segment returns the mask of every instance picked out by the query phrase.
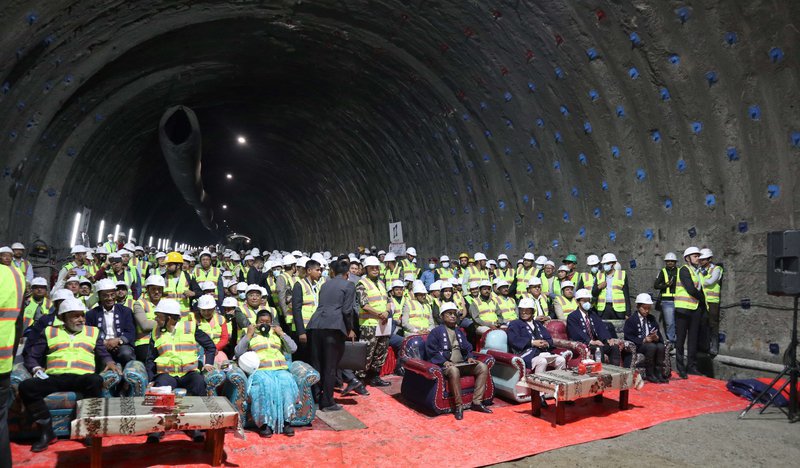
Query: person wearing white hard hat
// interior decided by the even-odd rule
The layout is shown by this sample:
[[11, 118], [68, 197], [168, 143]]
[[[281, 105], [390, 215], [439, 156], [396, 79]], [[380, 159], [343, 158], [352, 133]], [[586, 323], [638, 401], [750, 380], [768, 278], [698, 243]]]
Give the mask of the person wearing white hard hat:
[[96, 306], [86, 313], [86, 324], [98, 328], [103, 339], [105, 347], [116, 362], [123, 368], [127, 363], [136, 359], [134, 347], [135, 339], [135, 325], [132, 310], [124, 305], [117, 302], [117, 287], [114, 281], [107, 279], [102, 279], [96, 282], [95, 287], [99, 302]]
[[499, 327], [503, 323], [497, 314], [497, 305], [492, 298], [492, 290], [491, 283], [487, 280], [482, 280], [479, 284], [479, 296], [473, 300], [469, 307], [470, 316], [475, 325], [474, 332], [478, 335], [482, 335], [491, 329]]
[[71, 248], [72, 260], [64, 264], [59, 271], [58, 277], [51, 291], [51, 294], [63, 287], [66, 279], [70, 277], [87, 277], [88, 273], [87, 269], [89, 264], [86, 258], [87, 250], [83, 245], [76, 245]]
[[[198, 361], [198, 347], [202, 350], [203, 371], [210, 372], [214, 370], [213, 364], [216, 353], [216, 348], [211, 338], [197, 326], [197, 321], [183, 319], [182, 305], [174, 299], [166, 298], [159, 301], [155, 308], [156, 326], [152, 333], [149, 352], [145, 365], [150, 380], [154, 386], [161, 387], [184, 388], [189, 396], [207, 396], [207, 386]], [[163, 436], [163, 433], [150, 433], [147, 438], [147, 443], [158, 443]], [[192, 435], [194, 442], [203, 442], [204, 432], [195, 430]]]
[[641, 293], [636, 298], [636, 312], [627, 319], [624, 325], [624, 339], [635, 344], [637, 353], [642, 353], [645, 357], [645, 369], [646, 373], [645, 380], [654, 383], [668, 383], [669, 377], [666, 373], [665, 359], [667, 358], [665, 345], [656, 320], [650, 313], [653, 306], [653, 301], [650, 295], [646, 293]]
[[654, 282], [654, 289], [660, 293], [657, 309], [661, 308], [661, 317], [663, 320], [666, 336], [669, 341], [674, 343], [676, 340], [675, 317], [675, 293], [677, 281], [677, 258], [674, 252], [668, 252], [664, 257], [665, 267], [660, 270]]
[[465, 287], [471, 282], [478, 281], [489, 280], [489, 271], [486, 265], [487, 263], [487, 258], [482, 252], [476, 252], [474, 259], [475, 261], [473, 265], [468, 265], [464, 271], [461, 280], [462, 285]]
[[[530, 298], [522, 298], [519, 304], [519, 317], [509, 323], [506, 333], [510, 352], [522, 358], [527, 369], [531, 369], [532, 373], [543, 373], [550, 366], [557, 370], [562, 370], [566, 368], [566, 360], [564, 356], [553, 353], [554, 346], [552, 337], [543, 323], [534, 319], [535, 301]], [[544, 404], [544, 397], [540, 400]]]
[[517, 319], [516, 301], [510, 296], [510, 286], [509, 282], [502, 278], [498, 278], [495, 283], [497, 293], [494, 297], [496, 305], [496, 311], [498, 318], [502, 324], [507, 324], [513, 320]]
[[[254, 284], [250, 284], [243, 290], [239, 289], [240, 293], [244, 290], [245, 296], [245, 300], [241, 302], [235, 314], [237, 334], [237, 340], [243, 338], [248, 326], [256, 322], [258, 309], [267, 308], [262, 306], [262, 297], [263, 293], [261, 287]], [[275, 309], [270, 308], [273, 315], [275, 317]]]
[[114, 237], [113, 234], [108, 234], [107, 237], [107, 241], [102, 245], [108, 253], [116, 252], [118, 249], [117, 243], [114, 241]]
[[557, 319], [561, 320], [565, 320], [569, 314], [577, 310], [578, 305], [574, 297], [575, 285], [570, 281], [564, 281], [561, 285], [561, 295], [557, 296], [553, 302], [553, 308]]
[[453, 267], [452, 267], [450, 258], [446, 255], [442, 255], [439, 260], [439, 265], [435, 272], [437, 280], [442, 280], [446, 279], [449, 280], [455, 278], [455, 272]]
[[414, 282], [412, 290], [413, 296], [408, 302], [408, 307], [404, 309], [401, 319], [401, 324], [406, 336], [423, 333], [426, 334], [434, 327], [434, 323], [431, 306], [427, 299], [428, 291], [422, 282], [418, 280]]
[[115, 284], [119, 281], [124, 281], [128, 286], [128, 297], [136, 299], [140, 296], [141, 290], [141, 280], [136, 271], [129, 269], [119, 252], [108, 254], [108, 262], [111, 268], [105, 267], [100, 268], [96, 277], [99, 279], [106, 278], [111, 279]]
[[402, 278], [402, 269], [396, 260], [396, 256], [394, 252], [388, 252], [385, 256], [383, 262], [384, 267], [382, 271], [383, 280], [388, 284], [390, 284], [394, 281]]
[[487, 267], [489, 278], [491, 279], [495, 278], [495, 271], [497, 267], [497, 263], [494, 259], [489, 259], [487, 262]]
[[402, 316], [406, 311], [410, 298], [406, 293], [406, 284], [400, 279], [392, 281], [388, 286], [389, 304], [389, 309], [391, 317], [396, 323], [400, 323]]
[[711, 249], [705, 248], [700, 250], [699, 265], [699, 273], [702, 279], [702, 288], [705, 294], [708, 312], [708, 334], [710, 339], [709, 348], [709, 353], [713, 355], [718, 355], [719, 341], [720, 305], [720, 300], [721, 284], [723, 276], [723, 267], [712, 262], [713, 256]]
[[74, 297], [79, 298], [80, 294], [80, 278], [76, 276], [67, 278], [64, 282], [64, 289], [68, 289], [73, 293]]
[[30, 337], [24, 360], [25, 367], [35, 377], [23, 381], [18, 387], [19, 395], [31, 419], [37, 423], [40, 431], [39, 438], [31, 447], [31, 451], [36, 452], [44, 451], [57, 439], [53, 431], [51, 415], [44, 401], [48, 395], [58, 392], [77, 392], [84, 398], [100, 398], [103, 385], [103, 378], [96, 370], [120, 372], [106, 349], [99, 329], [86, 324], [86, 312], [84, 304], [78, 299], [72, 298], [63, 300], [59, 307], [58, 314], [59, 321], [40, 332], [37, 337]]
[[540, 276], [548, 259], [545, 255], [541, 255], [536, 258], [535, 263], [536, 270], [535, 271], [535, 276]]
[[534, 265], [534, 257], [533, 253], [527, 252], [522, 256], [522, 264], [517, 266], [515, 274], [515, 280], [513, 284], [512, 292], [519, 301], [527, 291], [530, 279], [536, 276], [537, 269]]
[[322, 268], [319, 262], [302, 256], [303, 266], [293, 287], [291, 298], [292, 302], [292, 319], [288, 324], [291, 328], [290, 336], [297, 337], [298, 347], [295, 354], [295, 359], [304, 362], [310, 362], [311, 355], [310, 348], [310, 338], [307, 333], [306, 328], [317, 307], [319, 300], [320, 279], [322, 275]]
[[193, 280], [199, 284], [207, 282], [212, 283], [213, 287], [212, 295], [218, 302], [224, 295], [222, 283], [222, 273], [219, 267], [212, 266], [212, 260], [211, 253], [207, 250], [203, 250], [200, 254], [199, 261], [200, 259], [199, 265], [191, 273]]
[[579, 273], [578, 278], [578, 282], [576, 283], [576, 289], [585, 289], [592, 291], [596, 282], [596, 276], [600, 270], [600, 258], [596, 255], [592, 254], [587, 256], [586, 263], [589, 268], [589, 271]]
[[433, 309], [437, 308], [439, 304], [439, 300], [441, 293], [442, 280], [437, 280], [432, 283], [429, 289], [430, 302], [433, 312]]
[[0, 265], [11, 267], [13, 258], [13, 252], [11, 248], [7, 246], [2, 246], [4, 247], [0, 247]]
[[605, 253], [601, 259], [602, 271], [597, 274], [595, 286], [592, 291], [593, 296], [597, 298], [597, 303], [596, 308], [602, 319], [626, 319], [630, 314], [631, 307], [630, 302], [629, 285], [627, 272], [621, 269], [617, 270], [614, 266], [619, 262], [613, 253]]
[[294, 255], [288, 254], [283, 257], [282, 262], [284, 270], [275, 280], [278, 301], [275, 306], [280, 316], [276, 323], [282, 320], [284, 325], [290, 327], [293, 320], [291, 297], [294, 286], [298, 279], [297, 274], [297, 260]]
[[[116, 287], [116, 294], [115, 299], [117, 303], [127, 307], [132, 310], [135, 300], [130, 296], [127, 284], [123, 281], [118, 281], [115, 283]], [[83, 292], [84, 286], [82, 281], [81, 286], [81, 295]]]
[[272, 304], [275, 305], [279, 303], [277, 284], [277, 279], [283, 274], [283, 268], [282, 257], [275, 255], [270, 269], [266, 274], [266, 284], [270, 291], [271, 295]]
[[196, 319], [198, 328], [205, 332], [211, 338], [215, 345], [217, 351], [214, 363], [221, 364], [229, 359], [224, 350], [229, 343], [229, 330], [226, 320], [217, 311], [217, 299], [211, 294], [204, 294], [198, 298], [197, 305]]
[[544, 265], [539, 275], [538, 275], [542, 282], [542, 293], [552, 302], [560, 293], [560, 281], [556, 273], [555, 263], [551, 260], [547, 260]]
[[[700, 251], [697, 247], [689, 247], [683, 252], [684, 264], [679, 267], [675, 292], [675, 307], [676, 337], [675, 346], [676, 369], [681, 379], [688, 379], [688, 374], [701, 375], [696, 366], [697, 351], [702, 316], [706, 311], [706, 299], [702, 284], [703, 278], [699, 271], [700, 265], [699, 261]], [[684, 346], [686, 346], [686, 357], [684, 361]]]
[[417, 267], [417, 259], [416, 261], [417, 254], [417, 250], [413, 247], [406, 248], [405, 257], [400, 263], [404, 275], [412, 274], [416, 280], [419, 277], [421, 269]]
[[513, 267], [511, 266], [507, 254], [500, 254], [497, 259], [497, 268], [494, 269], [494, 277], [499, 278], [507, 282], [509, 286], [514, 282], [515, 274]]
[[33, 269], [29, 261], [24, 258], [25, 254], [25, 247], [22, 243], [16, 242], [11, 245], [13, 256], [10, 267], [11, 266], [17, 270], [21, 277], [25, 280], [27, 284], [30, 284], [34, 278]]
[[239, 272], [239, 280], [246, 282], [247, 276], [250, 271], [253, 267], [255, 260], [253, 256], [248, 253], [244, 257], [243, 263], [240, 265]]
[[620, 341], [611, 335], [608, 328], [591, 304], [592, 293], [585, 289], [580, 289], [575, 292], [575, 298], [579, 306], [578, 310], [568, 315], [566, 321], [568, 338], [573, 341], [577, 341], [586, 344], [590, 349], [590, 357], [596, 356], [596, 351], [600, 349], [600, 354], [606, 356], [610, 364], [619, 366], [621, 361]]
[[436, 271], [438, 268], [438, 264], [439, 260], [435, 257], [430, 257], [427, 264], [427, 268], [423, 270], [419, 278], [423, 283], [427, 290], [432, 283], [438, 279], [437, 276]]
[[551, 304], [546, 296], [542, 292], [542, 280], [538, 277], [534, 276], [527, 282], [527, 293], [522, 295], [522, 299], [529, 298], [534, 301], [533, 312], [534, 320], [545, 322], [551, 320]]
[[473, 411], [492, 414], [492, 410], [483, 405], [487, 380], [490, 378], [488, 366], [484, 362], [477, 360], [473, 354], [473, 348], [465, 335], [457, 325], [458, 310], [454, 303], [443, 303], [441, 311], [441, 317], [443, 324], [436, 327], [429, 333], [425, 343], [426, 353], [431, 363], [440, 366], [444, 375], [448, 379], [452, 406], [455, 419], [459, 420], [463, 419], [463, 401], [461, 391], [461, 377], [469, 375], [475, 376], [471, 407]]
[[387, 322], [390, 318], [390, 313], [388, 309], [388, 295], [384, 283], [380, 279], [380, 261], [375, 257], [367, 257], [364, 262], [366, 273], [356, 284], [356, 301], [359, 307], [360, 339], [368, 343], [366, 370], [357, 372], [358, 378], [371, 386], [387, 386], [391, 384], [380, 378], [380, 371], [386, 360], [389, 342], [389, 336], [377, 336], [378, 326], [385, 327]]
[[52, 306], [52, 302], [48, 296], [48, 289], [47, 281], [41, 277], [35, 277], [31, 282], [30, 286], [31, 295], [23, 305], [22, 331], [24, 331], [42, 316], [48, 313]]
[[136, 328], [136, 337], [134, 345], [137, 360], [142, 362], [146, 361], [152, 330], [156, 327], [155, 314], [155, 309], [157, 305], [164, 296], [165, 281], [163, 277], [159, 275], [152, 275], [146, 278], [144, 292], [133, 304], [133, 315]]

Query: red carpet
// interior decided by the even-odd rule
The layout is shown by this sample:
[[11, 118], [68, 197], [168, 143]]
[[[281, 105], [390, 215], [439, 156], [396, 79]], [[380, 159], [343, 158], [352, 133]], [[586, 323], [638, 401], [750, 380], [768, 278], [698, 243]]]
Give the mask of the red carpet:
[[[247, 440], [236, 439], [230, 432], [226, 437], [227, 466], [261, 466], [265, 464], [291, 466], [396, 466], [400, 465], [475, 466], [511, 460], [566, 446], [620, 435], [668, 421], [710, 413], [741, 410], [747, 402], [727, 392], [724, 381], [692, 376], [688, 381], [673, 380], [669, 385], [648, 384], [640, 391], [632, 390], [630, 396], [631, 410], [617, 410], [616, 391], [601, 403], [586, 398], [566, 408], [566, 426], [554, 427], [554, 405], [543, 411], [543, 420], [530, 415], [530, 404], [510, 405], [494, 404], [494, 414], [488, 415], [466, 411], [461, 422], [448, 415], [430, 417], [406, 406], [400, 402], [398, 377], [390, 377], [394, 382], [388, 393], [373, 388], [369, 397], [339, 399], [349, 412], [367, 425], [368, 429], [338, 432], [323, 429], [317, 419], [314, 429], [300, 429], [293, 439], [278, 434], [269, 439], [260, 439], [255, 433], [247, 432]], [[129, 467], [171, 465], [209, 466], [208, 454], [181, 433], [168, 435], [160, 445], [144, 445], [145, 437], [116, 437], [104, 439], [104, 466]], [[88, 462], [88, 450], [79, 442], [61, 440], [44, 453], [32, 454], [28, 445], [12, 444], [14, 466], [85, 466]], [[436, 448], [459, 441], [457, 450], [449, 453]]]

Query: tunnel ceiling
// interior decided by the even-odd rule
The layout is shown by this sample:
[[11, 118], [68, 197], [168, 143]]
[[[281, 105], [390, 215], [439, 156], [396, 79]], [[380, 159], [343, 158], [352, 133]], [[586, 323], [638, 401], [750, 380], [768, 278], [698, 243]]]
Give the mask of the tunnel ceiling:
[[[247, 235], [263, 248], [350, 249], [362, 243], [386, 244], [388, 221], [403, 221], [407, 242], [435, 251], [482, 250], [511, 253], [616, 250], [634, 257], [716, 237], [733, 251], [756, 232], [797, 226], [800, 119], [798, 112], [798, 2], [741, 1], [671, 2], [655, 1], [518, 2], [291, 1], [277, 2], [9, 2], [0, 15], [1, 82], [3, 190], [6, 208], [0, 214], [4, 239], [42, 240], [65, 247], [75, 210], [91, 209], [87, 233], [93, 239], [100, 219], [134, 228], [136, 233], [195, 243], [210, 242], [231, 231]], [[157, 125], [165, 109], [182, 104], [196, 111], [203, 136], [202, 178], [220, 231], [208, 232], [175, 188], [159, 147]], [[247, 136], [246, 146], [235, 143], [239, 134]]]

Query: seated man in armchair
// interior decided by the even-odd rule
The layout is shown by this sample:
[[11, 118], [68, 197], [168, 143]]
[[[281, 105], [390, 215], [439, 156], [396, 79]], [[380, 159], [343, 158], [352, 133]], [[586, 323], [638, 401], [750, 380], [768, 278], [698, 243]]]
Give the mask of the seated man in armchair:
[[624, 325], [624, 339], [634, 343], [638, 353], [642, 353], [645, 358], [645, 364], [646, 380], [653, 383], [669, 383], [669, 377], [663, 374], [664, 362], [668, 357], [666, 353], [665, 345], [656, 320], [650, 313], [653, 302], [649, 294], [643, 293], [636, 296], [636, 312], [627, 319]]
[[[491, 413], [493, 412], [482, 404], [489, 372], [487, 365], [473, 358], [472, 347], [463, 332], [456, 327], [456, 306], [452, 303], [444, 303], [440, 312], [443, 324], [436, 327], [429, 334], [425, 344], [426, 352], [430, 362], [442, 366], [444, 376], [448, 379], [450, 391], [453, 399], [455, 418], [460, 421], [463, 417], [462, 400], [460, 378], [462, 374], [475, 376], [474, 390], [471, 409], [484, 413]], [[465, 368], [463, 364], [471, 364]]]
[[591, 292], [585, 289], [579, 289], [575, 294], [575, 298], [579, 306], [578, 310], [568, 315], [566, 322], [569, 340], [585, 343], [590, 348], [591, 356], [599, 348], [602, 354], [606, 355], [610, 364], [619, 366], [621, 359], [620, 340], [612, 337], [607, 327], [591, 304]]

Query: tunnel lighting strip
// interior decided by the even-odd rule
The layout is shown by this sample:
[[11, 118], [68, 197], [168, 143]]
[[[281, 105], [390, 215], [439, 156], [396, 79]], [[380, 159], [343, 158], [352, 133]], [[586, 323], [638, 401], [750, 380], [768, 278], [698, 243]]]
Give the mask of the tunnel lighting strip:
[[101, 220], [99, 227], [97, 238], [97, 242], [98, 244], [103, 242], [103, 235], [105, 227], [105, 221]]
[[81, 213], [77, 212], [75, 216], [73, 227], [70, 240], [70, 245], [71, 247], [76, 245], [76, 242], [81, 219]]
[[115, 228], [114, 235], [113, 239], [115, 243], [118, 239], [118, 237], [120, 229], [120, 225], [118, 223]]
[[162, 240], [160, 237], [158, 240], [157, 249], [160, 250], [161, 250], [162, 246]]
[[149, 238], [148, 247], [152, 247], [153, 245], [153, 236], [150, 236]]
[[127, 238], [128, 242], [132, 242], [131, 240], [133, 237], [133, 228], [130, 228], [128, 232], [128, 236]]

